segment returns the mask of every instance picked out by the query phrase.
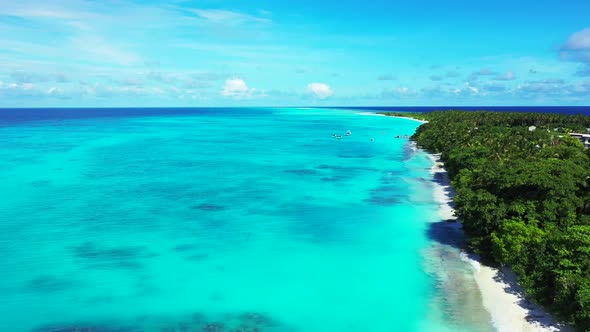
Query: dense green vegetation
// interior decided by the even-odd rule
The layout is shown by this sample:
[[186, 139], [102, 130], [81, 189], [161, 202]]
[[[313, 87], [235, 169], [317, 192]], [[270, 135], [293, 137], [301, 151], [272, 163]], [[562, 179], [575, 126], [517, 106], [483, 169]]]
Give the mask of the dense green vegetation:
[[[423, 148], [442, 155], [457, 194], [454, 200], [457, 215], [461, 220], [471, 248], [486, 260], [511, 267], [530, 298], [543, 305], [562, 319], [573, 324], [582, 331], [590, 331], [590, 154], [578, 140], [569, 136], [569, 131], [586, 132], [590, 125], [590, 117], [531, 113], [475, 112], [445, 111], [409, 116], [430, 121], [420, 127], [412, 138]], [[410, 114], [388, 114], [406, 116]]]

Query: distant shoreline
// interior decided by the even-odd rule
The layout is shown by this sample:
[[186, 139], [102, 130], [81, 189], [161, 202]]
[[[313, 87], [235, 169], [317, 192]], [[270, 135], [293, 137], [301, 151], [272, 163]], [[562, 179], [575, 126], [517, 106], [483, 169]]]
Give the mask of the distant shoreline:
[[[465, 259], [473, 268], [473, 275], [481, 294], [484, 308], [491, 314], [493, 326], [500, 332], [537, 332], [574, 331], [569, 327], [561, 325], [547, 312], [531, 303], [524, 298], [522, 289], [518, 286], [515, 275], [507, 268], [501, 270], [485, 265], [474, 255], [466, 253]], [[454, 192], [449, 178], [439, 155], [426, 152], [433, 164], [431, 171], [433, 178], [438, 175], [441, 181], [436, 181], [433, 193], [435, 201], [439, 204], [439, 217], [443, 220], [456, 220], [452, 203]], [[461, 229], [460, 224], [456, 221], [457, 228]]]
[[401, 118], [415, 121], [419, 122], [423, 124], [428, 123], [428, 121], [424, 120], [422, 120], [410, 117], [400, 116], [393, 116], [396, 118]]
[[373, 116], [382, 116], [396, 118], [401, 118], [419, 122], [420, 124], [428, 123], [428, 121], [424, 120], [417, 119], [412, 117], [402, 116], [392, 115], [394, 116], [379, 113], [365, 112], [360, 112], [355, 114], [358, 114], [356, 115]]

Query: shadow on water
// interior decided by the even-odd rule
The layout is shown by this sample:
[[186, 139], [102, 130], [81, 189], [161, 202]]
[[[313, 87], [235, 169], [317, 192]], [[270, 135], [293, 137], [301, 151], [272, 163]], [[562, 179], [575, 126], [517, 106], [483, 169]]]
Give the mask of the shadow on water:
[[431, 223], [427, 229], [427, 235], [430, 240], [434, 241], [443, 245], [447, 245], [459, 249], [465, 249], [465, 238], [461, 229], [458, 221], [452, 220], [453, 221], [448, 221], [442, 221]]
[[[427, 230], [427, 234], [428, 238], [441, 244], [450, 246], [459, 249], [465, 249], [465, 236], [462, 230], [462, 224], [455, 216], [451, 219], [438, 221], [430, 224]], [[431, 181], [443, 190], [444, 196], [451, 198], [455, 196], [454, 190], [450, 184], [450, 181], [446, 172], [435, 172]], [[455, 206], [453, 200], [449, 199], [448, 201], [439, 203], [439, 209], [449, 210], [453, 211]]]

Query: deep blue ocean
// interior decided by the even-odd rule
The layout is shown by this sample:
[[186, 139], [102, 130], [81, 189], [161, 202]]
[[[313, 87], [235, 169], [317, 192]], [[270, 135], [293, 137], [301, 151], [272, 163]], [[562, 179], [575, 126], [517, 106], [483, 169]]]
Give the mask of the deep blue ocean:
[[207, 331], [494, 331], [490, 316], [483, 307], [471, 266], [463, 260], [457, 241], [461, 240], [439, 216], [439, 205], [433, 197], [432, 161], [407, 140], [395, 136], [411, 135], [421, 123], [409, 119], [384, 117], [356, 109], [269, 108], [139, 109], [36, 109], [0, 110], [0, 331], [72, 332]]
[[[245, 113], [269, 114], [273, 112], [273, 108], [221, 108], [81, 108], [52, 108], [48, 109], [36, 108], [0, 109], [0, 125], [5, 124], [38, 120], [57, 120], [87, 118], [106, 118], [169, 115], [202, 115], [213, 114], [230, 116], [238, 112]], [[333, 109], [356, 110], [360, 112], [382, 112], [386, 111], [397, 112], [424, 112], [452, 110], [478, 111], [483, 110], [505, 112], [530, 112], [590, 115], [590, 106], [546, 106], [542, 107], [534, 106], [471, 106], [467, 107], [441, 106], [389, 107], [378, 106], [372, 107], [332, 107], [323, 109]]]

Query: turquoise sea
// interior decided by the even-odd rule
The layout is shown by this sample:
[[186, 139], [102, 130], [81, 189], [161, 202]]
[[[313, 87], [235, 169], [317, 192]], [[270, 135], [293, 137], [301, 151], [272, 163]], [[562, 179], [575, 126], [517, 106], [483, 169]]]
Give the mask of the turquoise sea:
[[425, 153], [413, 148], [407, 139], [394, 137], [412, 134], [420, 123], [411, 120], [358, 114], [360, 110], [290, 109], [217, 109], [180, 112], [161, 110], [142, 115], [94, 111], [66, 117], [54, 116], [36, 120], [0, 121], [0, 331], [75, 332], [192, 331], [494, 331], [468, 266], [462, 259], [456, 242], [461, 240], [438, 216], [438, 205], [433, 198], [432, 164]]

